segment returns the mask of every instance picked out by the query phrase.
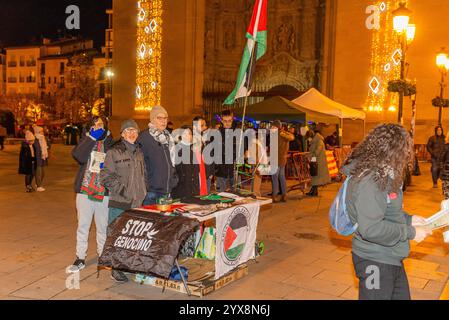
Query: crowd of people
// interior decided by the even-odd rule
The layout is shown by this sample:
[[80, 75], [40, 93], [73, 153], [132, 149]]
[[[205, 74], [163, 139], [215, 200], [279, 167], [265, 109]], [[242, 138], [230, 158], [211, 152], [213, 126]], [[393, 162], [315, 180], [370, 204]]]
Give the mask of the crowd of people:
[[[192, 124], [185, 125], [176, 130], [169, 126], [167, 110], [160, 106], [152, 108], [148, 128], [142, 129], [133, 119], [122, 121], [119, 140], [113, 139], [106, 119], [100, 116], [93, 117], [85, 127], [79, 142], [72, 151], [72, 155], [79, 165], [74, 185], [78, 223], [76, 242], [76, 258], [69, 271], [76, 272], [85, 268], [91, 224], [95, 219], [97, 254], [101, 256], [108, 232], [108, 227], [125, 211], [139, 206], [156, 204], [163, 197], [185, 200], [215, 192], [235, 191], [239, 181], [235, 166], [242, 140], [238, 141], [233, 130], [237, 127], [232, 111], [224, 110], [221, 115], [221, 126], [216, 130], [211, 130], [203, 117], [195, 117]], [[410, 240], [421, 242], [433, 232], [423, 226], [426, 222], [423, 217], [403, 212], [403, 186], [406, 169], [413, 159], [413, 143], [409, 134], [402, 126], [394, 124], [383, 124], [373, 129], [353, 150], [341, 169], [344, 175], [351, 178], [347, 185], [346, 208], [351, 221], [357, 226], [352, 242], [352, 257], [356, 275], [359, 279], [359, 299], [410, 299], [410, 290], [403, 262], [410, 252]], [[261, 184], [263, 176], [271, 175], [271, 195], [274, 203], [287, 201], [287, 187], [285, 170], [289, 152], [307, 150], [311, 168], [312, 186], [307, 196], [318, 196], [318, 187], [330, 183], [325, 150], [333, 150], [340, 145], [337, 131], [324, 139], [319, 128], [298, 134], [294, 127], [286, 128], [279, 119], [270, 123], [267, 145], [263, 144], [257, 135], [244, 142], [244, 157], [251, 166], [251, 191], [257, 196], [261, 196]], [[35, 126], [25, 132], [25, 139], [21, 147], [19, 161], [19, 173], [25, 175], [26, 192], [45, 191], [43, 183], [50, 147], [41, 127]], [[442, 179], [443, 196], [449, 200], [449, 139], [444, 134], [442, 126], [438, 126], [426, 145], [431, 157], [432, 165], [431, 170], [434, 187], [438, 187], [438, 179]], [[379, 270], [380, 286], [374, 290], [366, 283], [371, 274], [366, 270], [374, 266]], [[111, 270], [111, 278], [118, 282], [128, 282], [127, 276], [119, 270]], [[208, 161], [205, 150], [214, 143], [219, 145], [223, 151], [220, 155], [212, 148], [212, 162]], [[270, 164], [274, 158], [277, 165], [271, 169]]]
[[[142, 130], [134, 120], [126, 120], [121, 124], [120, 139], [114, 141], [108, 127], [106, 119], [102, 117], [93, 117], [91, 122], [87, 124], [79, 142], [72, 151], [72, 155], [79, 165], [74, 187], [78, 220], [76, 254], [76, 258], [70, 270], [76, 272], [84, 268], [87, 254], [89, 230], [94, 219], [96, 224], [97, 252], [100, 256], [107, 237], [108, 226], [126, 210], [144, 205], [156, 204], [158, 200], [165, 197], [186, 200], [199, 196], [206, 196], [213, 190], [219, 192], [234, 191], [237, 185], [235, 167], [238, 158], [239, 142], [235, 135], [236, 124], [233, 113], [227, 109], [221, 113], [221, 127], [213, 134], [202, 117], [193, 118], [193, 125], [185, 125], [176, 131], [169, 127], [167, 111], [161, 105], [151, 109], [149, 127]], [[277, 165], [271, 174], [273, 202], [287, 201], [287, 188], [285, 170], [291, 142], [295, 142], [295, 135], [284, 128], [280, 120], [271, 123], [270, 131], [277, 139], [277, 154], [271, 155], [277, 159]], [[268, 154], [275, 152], [270, 150], [270, 146], [262, 145], [256, 135], [251, 142], [257, 144], [257, 148], [248, 148], [248, 140], [245, 144], [245, 158], [253, 160], [253, 172], [252, 191], [260, 197], [262, 176], [267, 174], [261, 165], [268, 165]], [[311, 142], [311, 157], [316, 157], [326, 178], [318, 177], [314, 180], [311, 195], [317, 195], [316, 188], [329, 182], [324, 151], [324, 140], [317, 130]], [[39, 152], [29, 146], [38, 146], [29, 134], [23, 149], [35, 157]], [[207, 160], [204, 149], [214, 144], [220, 146], [223, 151], [220, 156], [212, 147], [212, 162]], [[118, 270], [112, 270], [111, 277], [118, 282], [124, 282], [128, 280], [125, 274]], [[232, 148], [228, 148], [230, 140]]]

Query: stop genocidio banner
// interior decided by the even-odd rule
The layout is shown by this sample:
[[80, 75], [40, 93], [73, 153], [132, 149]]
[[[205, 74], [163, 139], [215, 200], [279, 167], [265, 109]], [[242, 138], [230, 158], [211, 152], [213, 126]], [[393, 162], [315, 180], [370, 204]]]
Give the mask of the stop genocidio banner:
[[180, 247], [199, 225], [198, 221], [193, 219], [177, 216], [170, 217], [154, 213], [144, 212], [136, 210], [130, 210], [125, 212], [109, 226], [108, 235], [103, 252], [98, 263], [99, 267], [111, 267], [114, 269], [136, 273], [140, 273], [168, 278], [172, 269]]

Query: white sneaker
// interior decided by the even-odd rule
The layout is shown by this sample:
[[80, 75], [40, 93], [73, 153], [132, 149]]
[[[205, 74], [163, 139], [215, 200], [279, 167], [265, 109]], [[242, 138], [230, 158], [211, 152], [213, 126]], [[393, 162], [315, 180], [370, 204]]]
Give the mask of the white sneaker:
[[46, 190], [42, 187], [38, 187], [36, 190], [39, 192], [43, 192]]

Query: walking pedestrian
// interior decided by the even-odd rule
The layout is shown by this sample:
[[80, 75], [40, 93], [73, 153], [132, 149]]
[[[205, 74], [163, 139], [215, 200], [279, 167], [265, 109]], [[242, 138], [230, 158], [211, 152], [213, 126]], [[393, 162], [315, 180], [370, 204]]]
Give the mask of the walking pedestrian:
[[444, 148], [445, 142], [445, 138], [443, 129], [440, 125], [435, 128], [435, 135], [429, 138], [426, 147], [431, 156], [431, 171], [433, 183], [433, 188], [438, 188], [438, 179], [440, 175], [439, 159]]

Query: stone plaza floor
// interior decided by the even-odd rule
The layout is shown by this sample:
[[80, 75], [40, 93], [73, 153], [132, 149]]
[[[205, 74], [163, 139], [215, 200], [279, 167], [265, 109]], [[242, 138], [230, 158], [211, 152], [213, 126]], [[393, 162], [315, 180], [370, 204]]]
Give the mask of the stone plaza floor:
[[[25, 194], [24, 177], [17, 174], [19, 146], [7, 146], [0, 156], [0, 299], [200, 299], [167, 290], [163, 293], [160, 289], [132, 282], [117, 284], [111, 280], [109, 272], [103, 270], [97, 280], [96, 272], [95, 231], [92, 227], [89, 248], [88, 265], [80, 274], [80, 290], [68, 290], [65, 285], [68, 275], [65, 270], [75, 259], [76, 218], [73, 182], [77, 165], [70, 155], [71, 147], [54, 144], [50, 164], [46, 171], [45, 184], [46, 192]], [[264, 241], [266, 246], [265, 254], [249, 264], [249, 275], [203, 298], [205, 299], [358, 299], [357, 281], [352, 267], [350, 238], [339, 236], [331, 230], [328, 221], [328, 209], [338, 189], [339, 184], [332, 184], [320, 190], [320, 198], [304, 198], [299, 190], [289, 194], [289, 202], [267, 206], [261, 210], [257, 238]], [[410, 258], [405, 261], [413, 299], [439, 299], [448, 279], [449, 271], [449, 246], [444, 244], [441, 232], [437, 232], [419, 245], [413, 242]], [[405, 208], [408, 212], [428, 216], [439, 210], [439, 206], [442, 199], [441, 189], [433, 189], [429, 172], [430, 166], [424, 162], [421, 166], [422, 176], [413, 177], [413, 184], [405, 194]], [[263, 187], [267, 192], [271, 186], [267, 182]]]

